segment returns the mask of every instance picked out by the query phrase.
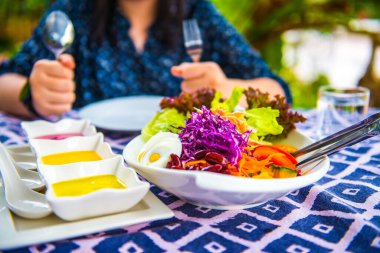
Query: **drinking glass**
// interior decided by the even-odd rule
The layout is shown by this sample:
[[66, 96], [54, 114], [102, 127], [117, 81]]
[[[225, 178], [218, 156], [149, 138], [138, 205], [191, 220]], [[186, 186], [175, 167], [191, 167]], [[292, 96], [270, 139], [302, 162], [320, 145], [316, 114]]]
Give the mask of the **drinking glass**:
[[319, 90], [318, 96], [317, 109], [318, 116], [317, 117], [316, 133], [318, 140], [337, 132], [345, 128], [362, 120], [366, 117], [368, 110], [370, 93], [369, 89], [362, 87], [343, 89], [335, 88], [327, 86], [322, 86]]

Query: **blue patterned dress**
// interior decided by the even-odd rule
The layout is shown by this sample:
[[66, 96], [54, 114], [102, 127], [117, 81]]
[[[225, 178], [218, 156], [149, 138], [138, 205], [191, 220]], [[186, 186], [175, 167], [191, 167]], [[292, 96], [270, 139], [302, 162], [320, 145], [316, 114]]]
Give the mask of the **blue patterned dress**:
[[[46, 15], [51, 11], [59, 9], [65, 12], [74, 23], [75, 33], [75, 39], [73, 45], [66, 51], [74, 56], [76, 63], [75, 73], [76, 91], [77, 99], [73, 107], [80, 107], [93, 102], [114, 97], [148, 94], [170, 96], [179, 95], [181, 79], [171, 75], [170, 68], [185, 61], [190, 62], [190, 57], [186, 54], [182, 38], [178, 39], [174, 47], [169, 48], [158, 40], [157, 35], [161, 31], [153, 31], [153, 26], [150, 30], [143, 52], [137, 52], [131, 39], [128, 34], [130, 23], [118, 10], [114, 11], [113, 28], [117, 31], [116, 45], [112, 45], [106, 38], [101, 44], [89, 46], [91, 9], [92, 0], [57, 0], [46, 13], [28, 41], [23, 46], [20, 52], [12, 59], [0, 65], [0, 74], [12, 72], [28, 76], [30, 75], [33, 65], [37, 60], [45, 58], [53, 59], [54, 55], [46, 49], [42, 41], [42, 28]], [[289, 102], [290, 94], [287, 85], [271, 71], [259, 55], [248, 44], [226, 20], [208, 0], [186, 0], [186, 7], [189, 14], [188, 18], [194, 18], [198, 21], [204, 43], [203, 53], [201, 61], [213, 61], [220, 65], [228, 78], [250, 79], [261, 77], [269, 77], [279, 81], [286, 93]]]

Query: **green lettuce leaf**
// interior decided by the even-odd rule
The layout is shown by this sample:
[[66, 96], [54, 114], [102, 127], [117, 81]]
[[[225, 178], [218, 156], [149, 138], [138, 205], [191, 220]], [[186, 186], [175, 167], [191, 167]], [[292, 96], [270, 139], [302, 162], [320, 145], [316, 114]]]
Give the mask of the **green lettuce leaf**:
[[244, 90], [244, 88], [239, 87], [235, 87], [232, 91], [230, 97], [223, 101], [222, 100], [222, 93], [219, 91], [216, 92], [214, 98], [211, 103], [211, 109], [222, 109], [226, 111], [228, 113], [233, 112], [235, 108], [238, 104], [243, 94]]
[[284, 138], [288, 135], [289, 132], [296, 128], [295, 124], [297, 123], [306, 121], [306, 118], [296, 112], [291, 110], [291, 105], [287, 103], [285, 97], [278, 95], [271, 99], [269, 98], [269, 94], [262, 92], [258, 89], [255, 89], [250, 87], [244, 91], [249, 109], [253, 108], [270, 107], [274, 109], [279, 110], [280, 114], [276, 121], [284, 128], [281, 134], [277, 135], [269, 135], [265, 136], [265, 141], [272, 141]]
[[185, 127], [185, 121], [188, 117], [178, 112], [178, 110], [174, 108], [165, 108], [165, 109], [157, 113], [149, 123], [143, 128], [141, 133], [143, 141], [147, 141], [154, 135], [160, 132], [170, 132], [177, 133], [180, 131], [178, 127]]
[[260, 108], [254, 108], [247, 110], [245, 116], [247, 120], [248, 125], [252, 127], [252, 128], [256, 130], [256, 135], [259, 137], [265, 136], [270, 134], [275, 135], [281, 134], [284, 128], [278, 123], [276, 119], [280, 114], [279, 110], [272, 109], [271, 107], [262, 107]]

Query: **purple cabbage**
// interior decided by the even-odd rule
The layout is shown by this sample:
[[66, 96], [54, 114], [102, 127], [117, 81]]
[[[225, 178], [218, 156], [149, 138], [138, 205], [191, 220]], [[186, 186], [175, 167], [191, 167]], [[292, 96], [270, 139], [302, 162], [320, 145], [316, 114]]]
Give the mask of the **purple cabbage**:
[[193, 112], [190, 118], [186, 121], [186, 125], [179, 134], [180, 139], [182, 143], [183, 149], [181, 159], [184, 162], [195, 159], [194, 154], [199, 151], [206, 150], [216, 152], [222, 155], [233, 165], [237, 165], [242, 156], [243, 149], [247, 146], [247, 142], [249, 137], [249, 132], [242, 134], [236, 130], [236, 126], [229, 121], [222, 119], [220, 115], [214, 114], [203, 105], [200, 112]]

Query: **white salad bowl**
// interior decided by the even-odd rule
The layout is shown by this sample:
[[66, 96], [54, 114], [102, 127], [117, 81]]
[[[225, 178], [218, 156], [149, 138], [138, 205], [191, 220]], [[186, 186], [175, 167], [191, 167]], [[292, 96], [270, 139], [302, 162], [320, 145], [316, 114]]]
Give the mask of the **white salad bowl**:
[[[46, 197], [54, 213], [59, 217], [64, 220], [70, 221], [97, 216], [126, 211], [135, 205], [145, 196], [149, 189], [149, 183], [140, 180], [134, 170], [125, 166], [122, 156], [118, 156], [105, 160], [93, 162], [75, 163], [57, 166], [50, 166], [44, 165], [45, 171], [44, 177], [46, 181], [47, 188]], [[58, 197], [54, 192], [52, 185], [58, 182], [97, 175], [114, 175], [122, 181], [128, 187], [125, 189], [117, 189], [105, 188], [84, 195], [69, 197]]]
[[[137, 159], [138, 154], [144, 143], [140, 136], [136, 136], [124, 149], [123, 156], [128, 165], [134, 168], [146, 179], [161, 188], [189, 203], [210, 208], [219, 209], [241, 209], [251, 207], [285, 195], [293, 191], [309, 185], [321, 179], [326, 173], [330, 165], [329, 157], [325, 157], [319, 161], [308, 164], [302, 170], [307, 172], [300, 176], [292, 178], [260, 179], [243, 178], [234, 176], [202, 171], [189, 171], [172, 169], [141, 165]], [[312, 143], [311, 140], [297, 131], [292, 131], [287, 138], [279, 142], [300, 148]]]
[[30, 121], [30, 122], [25, 121], [20, 124], [29, 139], [37, 138], [43, 136], [54, 135], [58, 136], [64, 134], [76, 134], [80, 135], [85, 136], [95, 135], [97, 133], [95, 126], [91, 125], [89, 121], [87, 120], [62, 119], [56, 122], [51, 122], [43, 120]]

